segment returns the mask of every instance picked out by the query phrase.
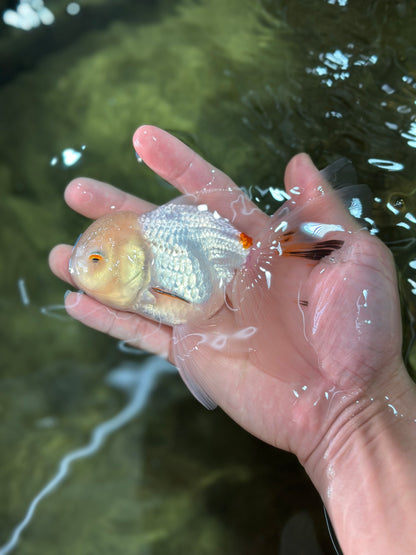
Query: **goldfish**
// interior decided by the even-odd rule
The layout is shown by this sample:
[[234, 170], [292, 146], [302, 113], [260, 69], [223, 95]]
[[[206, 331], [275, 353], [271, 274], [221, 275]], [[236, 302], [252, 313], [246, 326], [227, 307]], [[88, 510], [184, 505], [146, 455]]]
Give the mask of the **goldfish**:
[[141, 215], [130, 212], [117, 212], [100, 217], [90, 225], [77, 241], [70, 259], [69, 270], [76, 285], [90, 296], [110, 307], [136, 313], [170, 326], [188, 322], [199, 317], [208, 318], [224, 304], [224, 291], [237, 269], [245, 263], [253, 240], [216, 212], [209, 211], [206, 204], [190, 205], [183, 200], [175, 200]]

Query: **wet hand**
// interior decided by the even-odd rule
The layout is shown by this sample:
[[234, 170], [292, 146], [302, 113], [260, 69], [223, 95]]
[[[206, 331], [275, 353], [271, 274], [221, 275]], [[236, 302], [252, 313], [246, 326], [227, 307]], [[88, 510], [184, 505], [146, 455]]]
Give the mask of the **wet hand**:
[[[386, 380], [401, 363], [400, 354], [401, 340], [399, 306], [394, 267], [389, 251], [378, 239], [359, 229], [334, 195], [321, 195], [329, 188], [307, 155], [298, 155], [289, 163], [285, 177], [285, 189], [296, 193], [296, 206], [289, 206], [288, 221], [297, 222], [301, 212], [311, 222], [325, 222], [342, 226], [345, 230], [342, 234], [343, 248], [319, 260], [301, 257], [270, 256], [275, 230], [286, 214], [282, 211], [270, 218], [257, 209], [225, 174], [213, 167], [172, 136], [154, 127], [144, 126], [134, 136], [135, 149], [147, 165], [183, 193], [209, 195], [210, 208], [215, 207], [237, 227], [253, 237], [256, 246], [246, 267], [239, 272], [227, 293], [227, 303], [214, 317], [193, 327], [170, 328], [136, 315], [111, 309], [84, 295], [72, 293], [66, 297], [66, 308], [71, 315], [85, 324], [136, 346], [167, 357], [182, 370], [192, 387], [216, 402], [234, 419], [253, 434], [274, 445], [295, 452], [301, 460], [306, 460], [341, 413], [371, 391], [380, 380]], [[151, 204], [92, 179], [77, 179], [68, 185], [65, 198], [70, 207], [88, 217], [95, 218], [115, 210], [130, 210], [140, 213], [153, 209]], [[50, 265], [55, 274], [71, 284], [68, 266], [72, 246], [58, 245], [50, 254]]]

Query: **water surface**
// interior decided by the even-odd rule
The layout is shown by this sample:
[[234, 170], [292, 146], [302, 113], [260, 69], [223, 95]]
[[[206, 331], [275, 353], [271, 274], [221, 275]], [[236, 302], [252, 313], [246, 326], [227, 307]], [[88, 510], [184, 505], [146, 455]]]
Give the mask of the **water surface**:
[[[410, 372], [416, 360], [411, 348], [416, 312], [416, 206], [415, 159], [416, 138], [415, 11], [414, 2], [291, 0], [146, 2], [85, 0], [76, 14], [68, 13], [69, 2], [46, 1], [55, 21], [26, 31], [0, 23], [0, 116], [1, 126], [0, 165], [2, 264], [0, 298], [1, 318], [0, 408], [2, 420], [0, 439], [0, 545], [4, 545], [36, 496], [54, 476], [62, 458], [89, 443], [92, 431], [118, 414], [128, 402], [128, 396], [105, 380], [111, 371], [127, 363], [132, 370], [143, 368], [147, 357], [123, 351], [115, 341], [66, 318], [60, 307], [66, 287], [48, 272], [47, 255], [54, 243], [72, 242], [86, 223], [65, 206], [62, 195], [67, 181], [78, 175], [93, 176], [160, 203], [175, 195], [175, 191], [136, 161], [130, 139], [137, 125], [151, 123], [170, 130], [235, 179], [269, 213], [281, 204], [282, 175], [289, 157], [300, 151], [308, 152], [320, 168], [342, 155], [353, 160], [361, 181], [369, 183], [374, 195], [374, 231], [393, 248], [399, 275], [405, 327], [405, 352]], [[41, 501], [19, 541], [18, 553], [143, 553], [167, 555], [188, 552], [207, 554], [231, 553], [259, 555], [300, 550], [293, 523], [305, 530], [309, 553], [331, 553], [320, 500], [295, 458], [252, 439], [219, 411], [207, 413], [190, 396], [175, 374], [165, 373], [139, 414], [109, 436], [95, 455], [74, 461], [65, 482]], [[17, 7], [1, 1], [1, 9]]]

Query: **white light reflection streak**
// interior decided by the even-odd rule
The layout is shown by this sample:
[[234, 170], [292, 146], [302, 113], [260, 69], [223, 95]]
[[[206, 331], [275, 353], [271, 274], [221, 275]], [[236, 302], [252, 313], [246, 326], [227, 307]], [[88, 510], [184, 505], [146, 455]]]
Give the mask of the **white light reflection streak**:
[[298, 295], [297, 304], [302, 317], [303, 333], [305, 339], [309, 344], [309, 339], [307, 338], [306, 331], [305, 315], [303, 310], [302, 308], [302, 304], [300, 298], [300, 288], [299, 286]]
[[40, 502], [62, 483], [69, 473], [71, 466], [75, 461], [92, 456], [101, 448], [109, 436], [135, 418], [146, 405], [150, 394], [156, 383], [158, 377], [164, 373], [176, 372], [176, 368], [159, 357], [152, 356], [138, 371], [135, 366], [126, 361], [108, 374], [106, 380], [110, 386], [123, 390], [129, 397], [129, 401], [125, 407], [112, 418], [101, 423], [93, 429], [90, 440], [88, 444], [65, 455], [60, 462], [57, 472], [41, 491], [37, 494], [30, 504], [26, 514], [22, 521], [15, 527], [8, 542], [0, 547], [0, 555], [5, 555], [11, 552], [17, 545], [24, 529], [29, 525]]
[[401, 171], [404, 169], [404, 165], [398, 162], [393, 161], [384, 159], [373, 158], [369, 158], [371, 159], [368, 159], [368, 163], [381, 169], [383, 169], [392, 172], [397, 171]]
[[117, 347], [120, 352], [127, 354], [136, 355], [144, 354], [147, 352], [145, 351], [132, 346], [128, 345], [128, 342], [125, 340], [121, 340], [117, 342]]
[[300, 228], [305, 234], [315, 238], [316, 237], [320, 238], [324, 238], [327, 233], [332, 232], [342, 232], [346, 230], [340, 225], [332, 224], [327, 224], [315, 222], [306, 222], [301, 224]]
[[27, 292], [25, 281], [23, 278], [19, 278], [17, 282], [18, 290], [20, 295], [21, 301], [24, 306], [26, 306], [30, 304], [30, 300], [29, 296]]
[[[259, 269], [264, 273], [266, 280], [267, 288], [270, 289], [271, 285], [272, 275], [270, 271], [266, 269], [261, 266], [259, 266]], [[260, 274], [259, 277], [260, 279]]]
[[[46, 316], [54, 318], [59, 320], [66, 321], [73, 320], [70, 316], [66, 314], [66, 308], [64, 304], [50, 304], [52, 305], [43, 306], [39, 309], [41, 313]], [[64, 312], [64, 314], [59, 314], [60, 310]]]
[[229, 204], [232, 211], [232, 217], [230, 221], [234, 222], [238, 216], [244, 215], [245, 216], [249, 216], [255, 212], [256, 208], [251, 205], [251, 203], [248, 203], [249, 199], [245, 195], [241, 194]]

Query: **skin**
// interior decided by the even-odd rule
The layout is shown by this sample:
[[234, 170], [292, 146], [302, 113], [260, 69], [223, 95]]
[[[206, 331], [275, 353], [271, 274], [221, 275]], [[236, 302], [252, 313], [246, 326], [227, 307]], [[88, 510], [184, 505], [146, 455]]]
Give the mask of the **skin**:
[[[276, 303], [257, 320], [256, 346], [262, 360], [247, 355], [247, 350], [213, 351], [204, 345], [195, 353], [198, 377], [218, 405], [246, 430], [274, 446], [295, 453], [324, 500], [344, 554], [416, 553], [416, 539], [412, 523], [416, 508], [416, 475], [413, 462], [416, 458], [416, 388], [406, 372], [401, 356], [400, 308], [394, 265], [390, 251], [375, 237], [355, 227], [334, 196], [328, 195], [323, 211], [335, 214], [337, 221], [352, 229], [343, 247], [331, 261], [324, 259], [314, 264], [302, 258], [286, 265], [283, 271], [273, 273], [273, 287], [270, 293], [264, 280], [244, 299], [244, 313], [256, 314], [256, 307]], [[152, 126], [142, 126], [134, 134], [134, 147], [145, 163], [182, 193], [196, 193], [211, 187], [218, 191], [211, 196], [211, 205], [221, 205], [221, 189], [241, 200], [241, 193], [231, 179], [166, 132]], [[139, 316], [111, 309], [84, 295], [70, 293], [65, 300], [68, 313], [86, 325], [172, 360], [173, 356], [172, 328], [160, 325]], [[81, 178], [71, 182], [65, 192], [65, 200], [71, 208], [90, 218], [96, 218], [116, 209], [141, 213], [152, 208], [149, 203], [96, 180]], [[309, 201], [317, 196], [317, 187], [328, 188], [307, 154], [299, 154], [288, 163], [284, 179], [286, 190], [299, 187], [298, 207], [310, 203], [308, 216], [314, 221], [322, 221], [323, 206]], [[72, 246], [59, 244], [50, 253], [50, 267], [57, 276], [72, 285], [68, 267]], [[264, 237], [269, 225], [269, 218], [251, 205], [248, 216], [236, 215], [244, 224], [244, 231], [254, 237]], [[216, 318], [216, 330], [230, 334], [242, 327], [224, 312]], [[301, 312], [296, 304], [284, 298], [297, 298], [299, 290], [309, 303]], [[232, 292], [233, 306], [239, 308], [239, 289], [238, 285]], [[364, 290], [368, 292], [367, 302], [361, 297]]]

